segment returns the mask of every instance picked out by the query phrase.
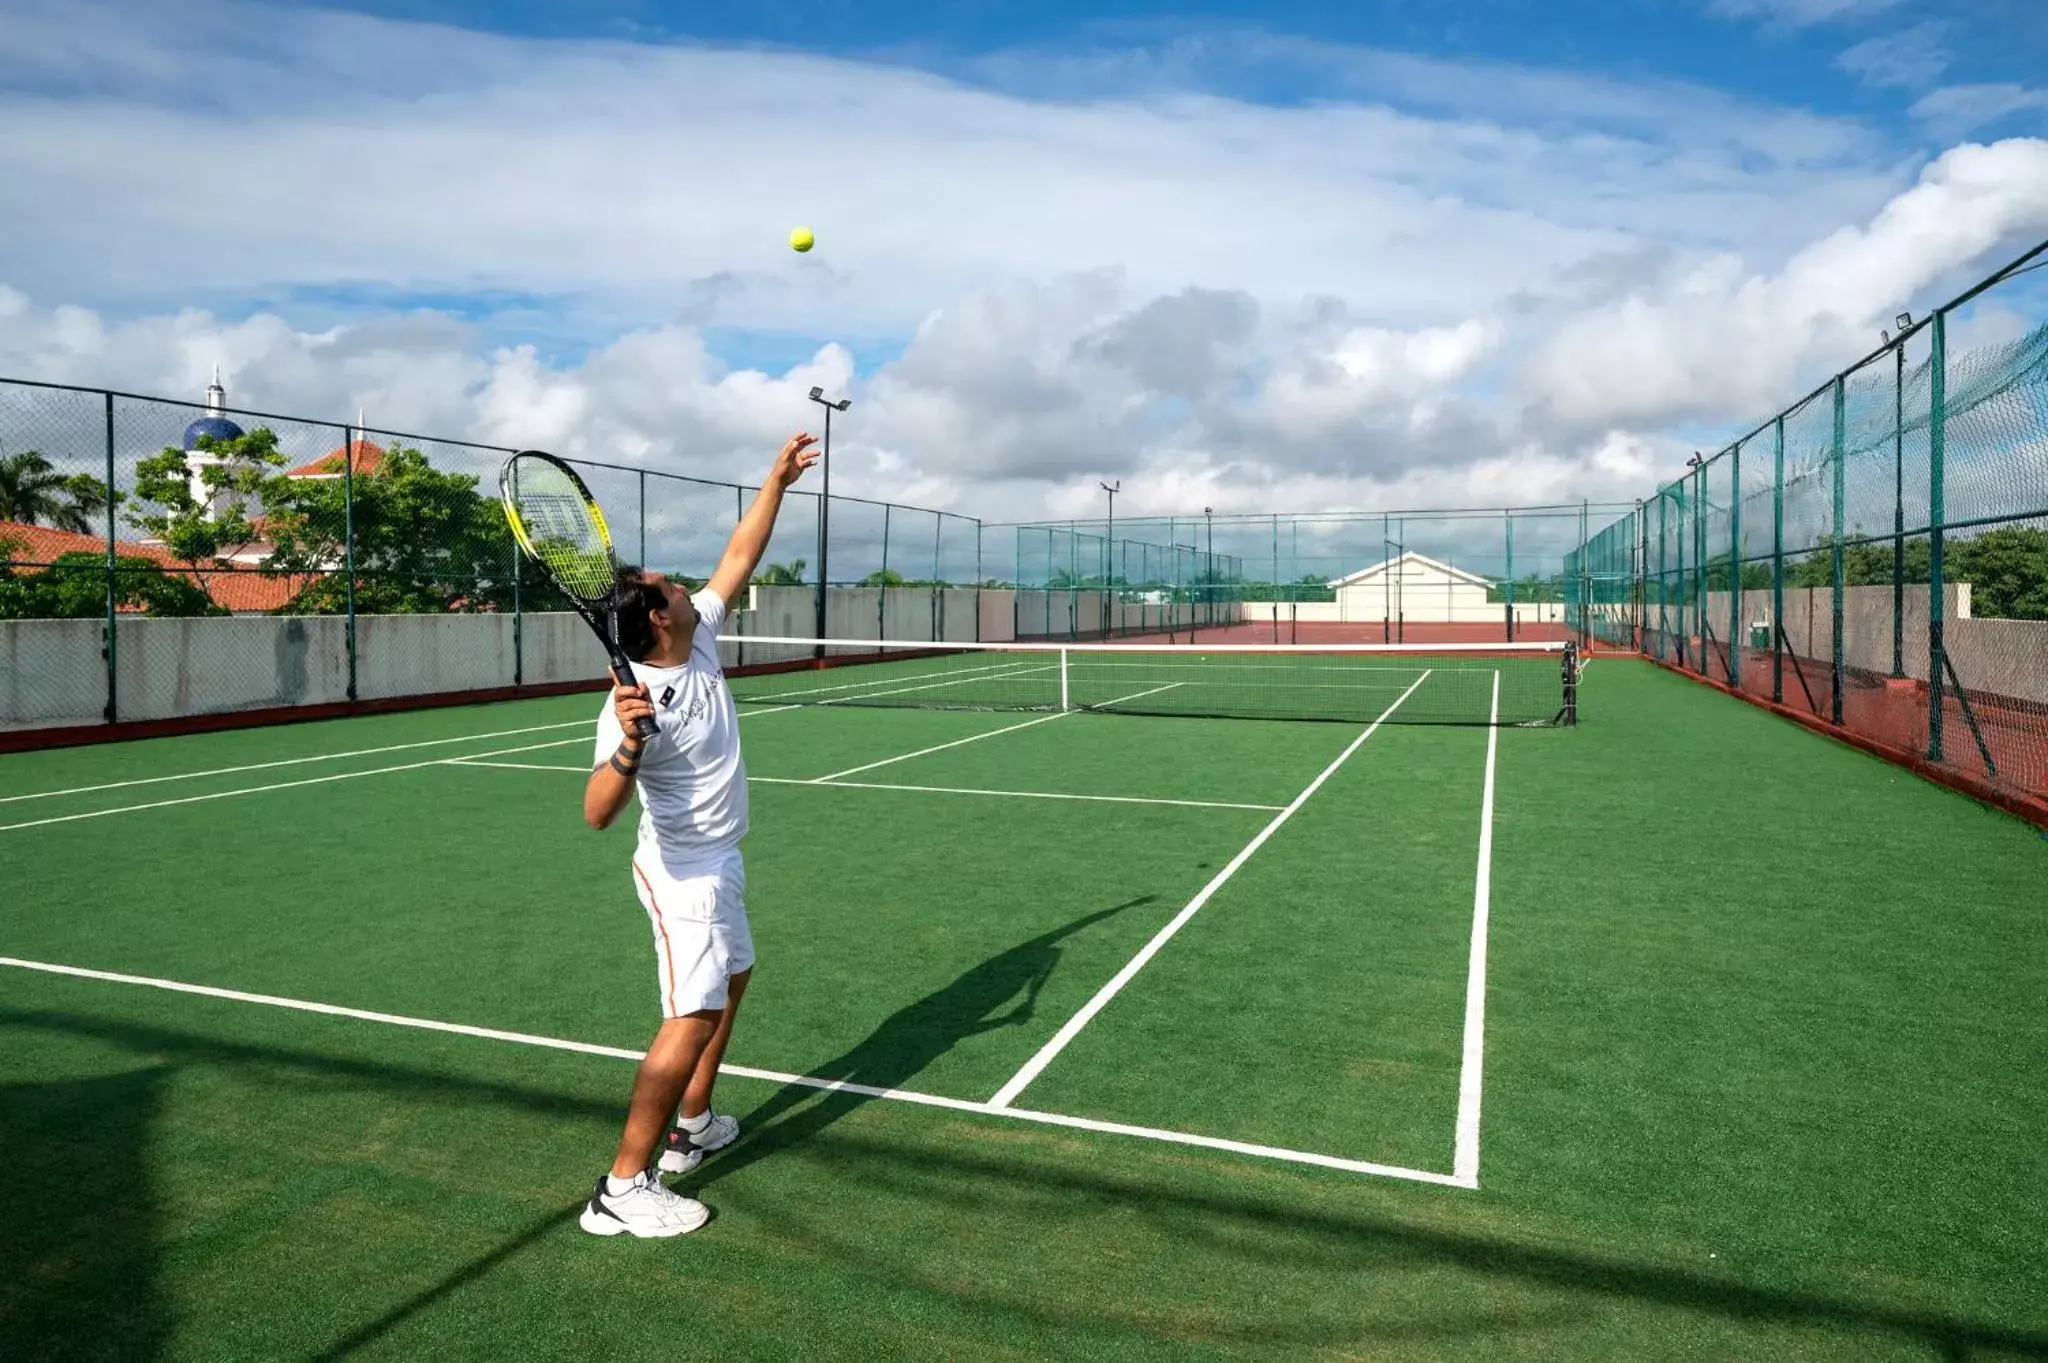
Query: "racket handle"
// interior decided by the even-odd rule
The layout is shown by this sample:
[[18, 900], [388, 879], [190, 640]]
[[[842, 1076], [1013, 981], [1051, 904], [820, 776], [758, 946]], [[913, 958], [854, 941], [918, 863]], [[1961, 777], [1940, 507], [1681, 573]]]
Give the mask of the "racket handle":
[[[658, 736], [658, 726], [653, 716], [644, 716], [634, 720], [634, 734], [644, 743]], [[631, 687], [639, 685], [629, 667], [615, 662], [611, 669], [614, 679], [620, 686]]]

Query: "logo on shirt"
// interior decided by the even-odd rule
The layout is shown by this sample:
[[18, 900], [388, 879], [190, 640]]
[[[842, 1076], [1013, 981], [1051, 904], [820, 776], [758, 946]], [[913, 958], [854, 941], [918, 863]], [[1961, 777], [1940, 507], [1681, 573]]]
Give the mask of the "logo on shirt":
[[667, 708], [673, 700], [675, 695], [675, 691], [673, 685], [665, 688], [659, 699], [659, 704], [661, 708]]

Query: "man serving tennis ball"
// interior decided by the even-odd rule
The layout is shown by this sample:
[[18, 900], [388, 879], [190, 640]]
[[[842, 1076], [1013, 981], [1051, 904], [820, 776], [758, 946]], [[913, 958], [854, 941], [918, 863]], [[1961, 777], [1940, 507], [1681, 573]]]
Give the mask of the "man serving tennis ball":
[[[717, 633], [735, 596], [744, 590], [767, 545], [785, 492], [818, 458], [811, 435], [800, 433], [786, 442], [703, 591], [693, 594], [658, 574], [622, 567], [615, 590], [619, 643], [633, 663], [636, 685], [615, 687], [599, 717], [594, 767], [584, 794], [584, 817], [593, 828], [607, 828], [638, 791], [643, 805], [632, 866], [639, 897], [652, 923], [664, 1020], [637, 1071], [625, 1127], [610, 1174], [600, 1179], [580, 1219], [591, 1234], [660, 1237], [684, 1234], [705, 1224], [708, 1208], [663, 1186], [659, 1172], [686, 1172], [739, 1137], [738, 1121], [710, 1110], [711, 1091], [755, 957], [743, 903], [744, 871], [739, 846], [748, 826], [747, 788], [735, 708], [717, 656]], [[651, 714], [659, 731], [643, 744], [635, 735], [635, 721]]]

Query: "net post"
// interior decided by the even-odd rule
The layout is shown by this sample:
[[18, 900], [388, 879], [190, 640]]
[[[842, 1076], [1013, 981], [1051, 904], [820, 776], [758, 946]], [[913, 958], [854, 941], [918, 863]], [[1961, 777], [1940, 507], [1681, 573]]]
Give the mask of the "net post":
[[358, 643], [356, 609], [355, 541], [353, 517], [353, 494], [354, 438], [352, 428], [344, 424], [342, 448], [344, 471], [344, 554], [346, 609], [345, 639], [347, 668], [346, 697], [351, 703], [358, 699]]
[[1932, 319], [1930, 373], [1929, 478], [1929, 669], [1928, 760], [1943, 761], [1943, 730], [1945, 687], [1945, 523], [1946, 363], [1946, 312], [1936, 311]]
[[1773, 534], [1772, 569], [1772, 696], [1774, 703], [1783, 704], [1784, 574], [1783, 550], [1784, 514], [1784, 415], [1780, 413], [1774, 423]]
[[1568, 727], [1576, 727], [1578, 720], [1577, 690], [1579, 667], [1579, 652], [1576, 642], [1566, 640], [1562, 665], [1563, 671], [1563, 723]]
[[1730, 605], [1727, 662], [1730, 686], [1739, 688], [1741, 679], [1743, 639], [1742, 633], [1743, 595], [1741, 549], [1741, 441], [1731, 446], [1729, 554], [1730, 558]]
[[106, 485], [107, 489], [106, 524], [107, 541], [106, 567], [105, 646], [103, 651], [106, 679], [106, 699], [103, 711], [105, 722], [111, 724], [117, 720], [118, 650], [117, 612], [118, 592], [115, 540], [115, 434], [114, 395], [109, 391], [104, 395]]
[[1831, 722], [1841, 726], [1844, 715], [1843, 678], [1843, 654], [1845, 625], [1844, 546], [1846, 415], [1846, 381], [1839, 373], [1833, 384], [1832, 489], [1831, 608]]

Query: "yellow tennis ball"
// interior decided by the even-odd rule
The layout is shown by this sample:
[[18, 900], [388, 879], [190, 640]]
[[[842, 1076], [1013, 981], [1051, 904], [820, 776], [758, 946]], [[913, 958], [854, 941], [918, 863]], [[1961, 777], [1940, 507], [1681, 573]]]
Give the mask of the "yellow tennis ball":
[[798, 227], [791, 232], [789, 239], [792, 249], [800, 253], [810, 251], [815, 243], [815, 237], [810, 229], [803, 227]]

